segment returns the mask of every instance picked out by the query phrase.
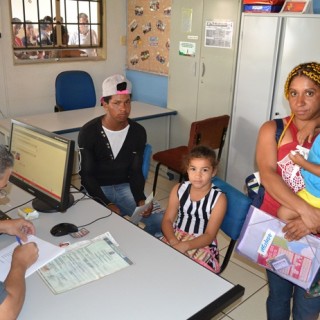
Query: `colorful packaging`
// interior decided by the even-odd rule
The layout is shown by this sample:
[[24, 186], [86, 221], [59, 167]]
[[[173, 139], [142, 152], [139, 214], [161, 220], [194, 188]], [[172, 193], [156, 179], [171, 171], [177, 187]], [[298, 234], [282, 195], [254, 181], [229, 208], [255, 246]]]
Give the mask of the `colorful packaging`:
[[255, 4], [266, 5], [283, 5], [285, 1], [286, 0], [268, 0], [264, 1], [250, 0], [243, 0], [243, 4], [253, 4], [257, 5]]
[[273, 13], [277, 13], [281, 11], [282, 7], [282, 5], [266, 5], [255, 4], [251, 5], [244, 5], [244, 9], [243, 10], [244, 12], [261, 13], [269, 13], [267, 12]]

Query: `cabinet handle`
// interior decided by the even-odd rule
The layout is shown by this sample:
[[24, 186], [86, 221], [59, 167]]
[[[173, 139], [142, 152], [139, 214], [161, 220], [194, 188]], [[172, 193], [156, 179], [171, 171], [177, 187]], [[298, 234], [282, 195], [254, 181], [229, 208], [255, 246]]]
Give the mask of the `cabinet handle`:
[[205, 65], [203, 61], [202, 66], [202, 77], [204, 77], [205, 73]]

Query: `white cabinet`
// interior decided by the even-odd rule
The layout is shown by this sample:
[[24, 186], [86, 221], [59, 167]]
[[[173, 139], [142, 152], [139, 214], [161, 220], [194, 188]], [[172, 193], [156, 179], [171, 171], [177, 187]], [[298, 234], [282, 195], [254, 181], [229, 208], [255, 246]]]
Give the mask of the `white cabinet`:
[[315, 15], [305, 15], [293, 16], [274, 14], [265, 15], [249, 14], [243, 14], [241, 24], [240, 37], [232, 117], [227, 168], [227, 181], [241, 191], [243, 191], [246, 176], [255, 171], [255, 147], [257, 135], [260, 127], [264, 122], [276, 117], [283, 117], [291, 113], [287, 102], [284, 97], [284, 84], [287, 76], [291, 69], [302, 62], [314, 61], [320, 61], [320, 42], [314, 38], [320, 28], [320, 18]]
[[[190, 125], [193, 121], [224, 114], [231, 114], [233, 85], [234, 81], [235, 66], [241, 5], [241, 0], [173, 0], [172, 7], [170, 45], [170, 62], [168, 88], [168, 107], [178, 111], [178, 115], [172, 118], [170, 141], [171, 147], [188, 143]], [[179, 55], [180, 42], [187, 42], [196, 47], [194, 56], [187, 56]], [[215, 46], [205, 46], [205, 40], [214, 33]], [[210, 34], [206, 33], [206, 22], [217, 23]], [[220, 171], [223, 175], [227, 146], [226, 144], [222, 158], [222, 166]], [[223, 41], [232, 37], [232, 41], [230, 47]], [[221, 39], [220, 44], [217, 39]], [[230, 27], [232, 25], [230, 34]]]

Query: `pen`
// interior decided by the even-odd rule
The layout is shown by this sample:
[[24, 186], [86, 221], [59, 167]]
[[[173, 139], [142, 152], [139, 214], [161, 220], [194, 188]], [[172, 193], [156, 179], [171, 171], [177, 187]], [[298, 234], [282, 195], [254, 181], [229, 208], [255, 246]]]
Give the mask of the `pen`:
[[16, 235], [16, 239], [20, 246], [21, 245], [22, 245], [21, 239], [17, 236]]

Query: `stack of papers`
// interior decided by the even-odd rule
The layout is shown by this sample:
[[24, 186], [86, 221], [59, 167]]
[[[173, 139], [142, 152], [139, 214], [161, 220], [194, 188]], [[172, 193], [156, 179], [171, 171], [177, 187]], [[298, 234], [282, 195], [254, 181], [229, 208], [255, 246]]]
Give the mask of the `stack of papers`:
[[[50, 243], [40, 239], [33, 235], [28, 235], [28, 242], [34, 242], [37, 244], [39, 251], [39, 256], [37, 261], [27, 269], [26, 276], [27, 277], [52, 260], [60, 255], [65, 252], [65, 249], [61, 248]], [[4, 281], [8, 274], [11, 266], [12, 256], [14, 249], [20, 244], [16, 241], [0, 251], [0, 281]]]

